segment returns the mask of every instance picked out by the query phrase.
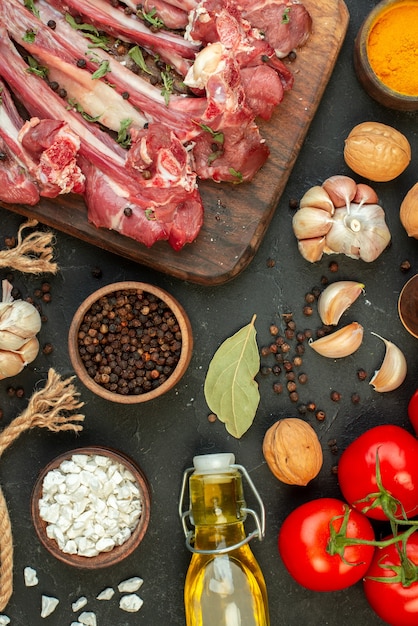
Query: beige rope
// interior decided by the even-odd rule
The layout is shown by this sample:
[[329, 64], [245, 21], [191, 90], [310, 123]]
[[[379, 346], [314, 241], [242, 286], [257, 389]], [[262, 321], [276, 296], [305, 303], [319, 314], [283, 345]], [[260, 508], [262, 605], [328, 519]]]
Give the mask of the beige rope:
[[[0, 455], [24, 432], [35, 427], [43, 427], [55, 432], [66, 430], [77, 432], [82, 431], [83, 425], [73, 422], [83, 422], [84, 415], [75, 412], [85, 404], [77, 399], [79, 395], [71, 381], [74, 377], [63, 379], [51, 368], [44, 388], [34, 393], [30, 399], [27, 408], [0, 433]], [[0, 487], [0, 612], [4, 609], [11, 597], [13, 590], [13, 542], [11, 526], [7, 505], [3, 493]]]
[[52, 261], [53, 253], [52, 243], [53, 235], [51, 232], [43, 232], [35, 231], [23, 238], [22, 233], [24, 229], [34, 227], [38, 224], [38, 220], [32, 219], [21, 225], [18, 232], [17, 241], [17, 245], [13, 248], [0, 251], [0, 268], [12, 268], [19, 271], [27, 273], [38, 274], [48, 272], [55, 274], [58, 269], [57, 263]]

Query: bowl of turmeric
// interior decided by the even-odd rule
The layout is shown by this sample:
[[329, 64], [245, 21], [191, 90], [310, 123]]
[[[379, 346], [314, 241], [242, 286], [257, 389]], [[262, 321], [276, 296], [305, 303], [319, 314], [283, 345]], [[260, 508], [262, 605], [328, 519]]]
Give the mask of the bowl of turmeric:
[[375, 6], [366, 18], [361, 27], [356, 38], [354, 49], [354, 66], [359, 80], [366, 92], [375, 100], [386, 107], [397, 110], [411, 111], [418, 110], [418, 55], [416, 54], [418, 37], [418, 0], [383, 0]]

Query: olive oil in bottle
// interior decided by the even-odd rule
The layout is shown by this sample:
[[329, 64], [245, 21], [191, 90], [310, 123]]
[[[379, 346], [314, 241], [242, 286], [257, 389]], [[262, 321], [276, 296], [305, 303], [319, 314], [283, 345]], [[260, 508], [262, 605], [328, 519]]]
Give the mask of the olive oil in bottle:
[[[269, 626], [268, 602], [265, 582], [260, 568], [248, 544], [253, 535], [261, 539], [264, 532], [264, 508], [256, 491], [262, 511], [262, 524], [254, 512], [246, 508], [244, 497], [241, 471], [250, 480], [245, 470], [240, 466], [234, 464], [234, 454], [209, 454], [195, 457], [193, 470], [186, 470], [183, 485], [183, 496], [189, 471], [194, 470], [189, 479], [190, 510], [184, 513], [180, 510], [185, 529], [187, 546], [193, 552], [185, 583], [184, 596], [186, 619], [186, 626]], [[244, 522], [248, 513], [252, 514], [256, 520], [258, 529], [247, 537]], [[185, 522], [187, 516], [195, 527], [195, 531], [188, 531]]]

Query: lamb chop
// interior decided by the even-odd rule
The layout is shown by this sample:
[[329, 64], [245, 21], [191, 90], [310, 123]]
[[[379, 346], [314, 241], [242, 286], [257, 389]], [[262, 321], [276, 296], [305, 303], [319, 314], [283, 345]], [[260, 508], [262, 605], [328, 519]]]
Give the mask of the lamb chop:
[[114, 36], [130, 42], [136, 43], [152, 53], [158, 55], [169, 65], [177, 70], [180, 75], [186, 74], [198, 50], [197, 45], [187, 41], [179, 35], [168, 31], [160, 32], [154, 32], [142, 21], [134, 16], [126, 14], [122, 8], [115, 7], [105, 0], [50, 0], [50, 3], [63, 13], [68, 12], [75, 16], [80, 17], [85, 21]]
[[[126, 151], [106, 133], [84, 119], [77, 111], [68, 109], [60, 97], [50, 89], [45, 81], [34, 73], [28, 72], [28, 67], [8, 36], [5, 28], [0, 25], [0, 75], [5, 79], [31, 115], [41, 118], [52, 118], [66, 122], [73, 132], [80, 138], [79, 163], [86, 177], [85, 199], [93, 214], [88, 216], [92, 221], [98, 210], [102, 215], [101, 225], [133, 237], [148, 247], [159, 239], [167, 239], [179, 248], [196, 237], [202, 222], [203, 207], [197, 189], [193, 183], [193, 173], [187, 170], [189, 177], [179, 176], [176, 184], [167, 180], [167, 190], [153, 185], [153, 180], [140, 172], [133, 176], [133, 168], [126, 168]], [[127, 225], [125, 220], [115, 219], [111, 212], [116, 201], [126, 209], [126, 217], [132, 218]], [[196, 212], [196, 218], [183, 220], [183, 215], [189, 211]], [[182, 232], [185, 220], [189, 229]], [[103, 197], [97, 194], [104, 189]], [[172, 203], [168, 207], [168, 197]], [[174, 149], [180, 148], [177, 142]], [[179, 215], [178, 220], [176, 213], [177, 208]]]
[[0, 80], [0, 200], [7, 203], [22, 203], [34, 206], [39, 200], [39, 191], [35, 182], [29, 173], [28, 168], [27, 158], [18, 140], [18, 134], [24, 122], [17, 110], [5, 84]]
[[19, 114], [9, 91], [4, 83], [0, 82], [1, 103], [0, 108], [0, 140], [2, 157], [0, 161], [2, 184], [0, 188], [0, 196], [3, 201], [23, 203], [33, 205], [38, 202], [40, 196], [51, 197], [70, 192], [82, 193], [84, 189], [84, 178], [76, 162], [79, 145], [79, 139], [64, 122], [34, 118], [29, 122], [25, 122]]

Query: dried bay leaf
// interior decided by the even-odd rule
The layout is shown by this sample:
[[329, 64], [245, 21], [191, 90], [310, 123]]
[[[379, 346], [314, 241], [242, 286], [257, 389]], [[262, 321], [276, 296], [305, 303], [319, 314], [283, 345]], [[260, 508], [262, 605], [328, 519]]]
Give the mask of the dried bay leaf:
[[260, 399], [259, 389], [255, 377], [260, 368], [260, 361], [259, 352], [256, 340], [256, 332], [254, 324], [256, 317], [255, 314], [250, 323], [223, 342], [215, 353], [209, 365], [205, 381], [204, 390], [206, 401], [211, 411], [217, 415], [218, 419], [224, 423], [228, 432], [234, 437], [239, 438], [246, 432], [253, 422]]

